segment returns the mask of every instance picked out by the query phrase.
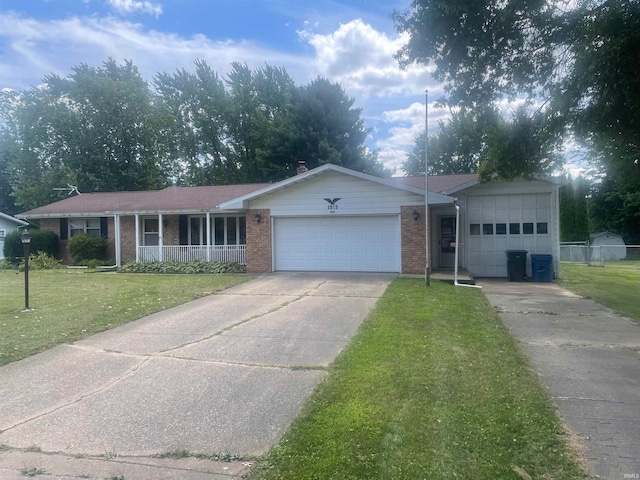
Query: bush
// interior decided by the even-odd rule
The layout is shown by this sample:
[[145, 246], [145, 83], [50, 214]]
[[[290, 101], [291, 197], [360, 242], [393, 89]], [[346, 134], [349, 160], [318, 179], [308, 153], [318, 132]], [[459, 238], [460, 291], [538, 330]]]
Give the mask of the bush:
[[29, 260], [29, 265], [30, 269], [41, 270], [61, 269], [63, 266], [61, 261], [43, 252], [40, 252], [36, 255], [30, 255]]
[[[35, 230], [29, 230], [31, 237], [30, 248], [30, 252], [35, 254], [42, 252], [52, 257], [56, 256], [58, 252], [58, 237], [54, 232], [47, 230]], [[11, 261], [24, 256], [24, 249], [21, 238], [23, 231], [15, 231], [7, 234], [5, 240], [3, 251], [5, 257]]]
[[234, 273], [246, 273], [246, 266], [233, 262], [217, 262], [195, 261], [193, 262], [162, 262], [140, 263], [132, 263], [121, 266], [118, 272], [129, 273], [192, 274], [211, 274]]
[[82, 264], [92, 260], [102, 261], [106, 259], [107, 242], [102, 236], [91, 236], [84, 233], [80, 233], [73, 236], [67, 243], [67, 250], [69, 254], [74, 260], [75, 264]]

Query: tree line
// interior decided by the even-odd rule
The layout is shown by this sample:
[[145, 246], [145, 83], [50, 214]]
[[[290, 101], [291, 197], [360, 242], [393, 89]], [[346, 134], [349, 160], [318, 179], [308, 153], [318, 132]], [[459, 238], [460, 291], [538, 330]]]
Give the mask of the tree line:
[[205, 185], [280, 181], [294, 174], [299, 160], [305, 160], [309, 169], [328, 162], [375, 175], [388, 175], [374, 152], [364, 145], [368, 132], [353, 98], [348, 97], [340, 85], [319, 77], [304, 85], [296, 85], [285, 69], [267, 65], [254, 69], [235, 62], [224, 79], [203, 61], [196, 61], [194, 71], [178, 70], [174, 73], [158, 73], [149, 84], [130, 60], [121, 64], [110, 58], [98, 68], [83, 64], [73, 67], [69, 76], [47, 75], [39, 86], [20, 91], [0, 92], [0, 212], [15, 213], [46, 204], [65, 197], [60, 187], [76, 186], [80, 192], [144, 190], [162, 188], [169, 185]]

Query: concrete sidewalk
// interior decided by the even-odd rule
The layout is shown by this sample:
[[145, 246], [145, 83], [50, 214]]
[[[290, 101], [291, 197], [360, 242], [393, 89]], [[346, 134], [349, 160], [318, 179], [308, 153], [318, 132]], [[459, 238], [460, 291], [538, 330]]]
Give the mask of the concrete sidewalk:
[[555, 284], [547, 283], [511, 283], [503, 281], [482, 280], [483, 291], [514, 336], [522, 342], [521, 346], [548, 389], [562, 417], [573, 431], [582, 438], [587, 447], [587, 467], [593, 476], [612, 480], [640, 478], [640, 325], [626, 318], [618, 316], [595, 302], [578, 296]]
[[227, 479], [245, 473], [250, 462], [218, 462], [194, 459], [159, 459], [151, 456], [179, 450], [208, 454], [229, 454], [247, 457], [265, 454], [279, 439], [324, 374], [325, 369], [346, 344], [391, 281], [394, 275], [340, 274], [276, 274], [264, 276], [228, 290], [147, 317], [70, 345], [66, 345], [0, 368], [0, 479], [21, 479], [26, 469], [42, 469], [41, 479], [104, 478], [123, 476], [126, 480], [149, 479]]

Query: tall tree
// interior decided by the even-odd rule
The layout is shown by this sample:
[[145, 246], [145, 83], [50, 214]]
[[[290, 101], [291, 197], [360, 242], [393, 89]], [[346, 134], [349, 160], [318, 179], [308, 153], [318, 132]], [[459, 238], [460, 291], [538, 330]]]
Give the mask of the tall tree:
[[172, 75], [161, 73], [155, 77], [154, 86], [167, 106], [171, 110], [178, 125], [175, 138], [176, 154], [182, 164], [182, 176], [179, 182], [191, 185], [203, 185], [215, 183], [229, 183], [235, 179], [237, 168], [228, 141], [230, 135], [227, 123], [228, 112], [231, 100], [220, 77], [204, 61], [196, 60], [194, 74], [183, 69]]
[[[526, 108], [517, 112], [503, 129], [488, 137], [487, 156], [481, 159], [480, 171], [506, 178], [537, 173], [541, 164], [547, 167], [557, 163], [554, 148], [570, 135], [589, 148], [608, 179], [602, 186], [609, 185], [625, 209], [636, 208], [640, 201], [633, 193], [640, 191], [640, 40], [640, 2], [632, 0], [478, 0], [474, 2], [442, 0], [412, 0], [409, 10], [393, 14], [397, 29], [409, 35], [409, 41], [397, 54], [400, 63], [406, 65], [415, 62], [433, 65], [435, 78], [445, 83], [445, 96], [441, 101], [448, 105], [475, 111], [498, 107], [503, 100], [524, 100]], [[628, 210], [626, 228], [633, 228], [634, 211]], [[537, 148], [542, 154], [529, 155]]]
[[160, 102], [155, 102], [146, 82], [131, 62], [120, 65], [110, 58], [99, 69], [82, 64], [73, 68], [73, 73], [65, 78], [54, 75], [46, 77], [43, 85], [20, 93], [6, 120], [5, 131], [19, 147], [11, 163], [11, 181], [17, 203], [23, 208], [31, 208], [58, 199], [58, 193], [52, 189], [68, 184], [77, 185], [80, 191], [108, 191], [149, 189], [163, 187], [176, 172], [170, 158], [171, 148], [165, 140], [174, 127], [173, 118]]
[[[429, 137], [428, 152], [428, 171], [430, 175], [444, 174], [477, 173], [480, 158], [485, 147], [484, 135], [477, 122], [469, 112], [463, 111], [453, 112], [450, 122], [438, 121], [438, 133]], [[407, 175], [425, 175], [425, 139], [426, 131], [416, 136], [414, 147], [407, 155], [403, 168]]]
[[306, 160], [311, 169], [325, 163], [332, 163], [363, 172], [382, 176], [391, 174], [377, 161], [377, 153], [367, 149], [364, 143], [369, 131], [365, 128], [361, 115], [361, 109], [354, 107], [355, 100], [347, 96], [341, 85], [320, 77], [300, 89], [295, 108], [295, 125], [300, 137], [298, 154], [299, 158]]

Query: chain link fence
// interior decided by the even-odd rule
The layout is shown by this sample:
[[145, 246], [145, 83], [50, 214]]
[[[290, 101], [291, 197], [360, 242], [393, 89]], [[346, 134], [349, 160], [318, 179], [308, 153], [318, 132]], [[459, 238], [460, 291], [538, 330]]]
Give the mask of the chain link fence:
[[565, 262], [582, 263], [595, 266], [605, 266], [608, 264], [614, 264], [619, 267], [626, 266], [640, 269], [640, 245], [590, 245], [586, 242], [562, 242], [560, 246], [560, 260]]

